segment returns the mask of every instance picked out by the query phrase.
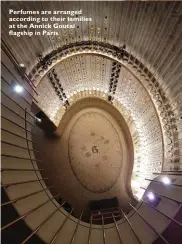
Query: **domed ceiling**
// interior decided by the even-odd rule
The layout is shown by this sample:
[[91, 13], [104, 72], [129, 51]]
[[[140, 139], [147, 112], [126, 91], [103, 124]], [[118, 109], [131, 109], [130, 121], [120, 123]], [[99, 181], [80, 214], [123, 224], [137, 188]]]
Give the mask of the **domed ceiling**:
[[124, 205], [129, 201], [133, 199], [130, 182], [133, 166], [133, 160], [134, 154], [131, 135], [128, 126], [119, 111], [106, 101], [97, 97], [90, 96], [83, 98], [72, 105], [65, 113], [58, 127], [56, 133], [61, 137], [53, 139], [47, 138], [40, 130], [36, 130], [37, 135], [34, 139], [37, 143], [44, 165], [48, 170], [45, 176], [52, 180], [48, 183], [55, 186], [56, 190], [60, 192], [63, 197], [77, 210], [82, 209], [87, 212], [89, 208], [90, 201], [116, 197], [117, 195], [120, 205]]
[[[111, 96], [113, 100], [111, 102], [114, 107], [118, 109], [125, 119], [132, 135], [135, 152], [134, 168], [132, 177], [133, 189], [136, 195], [141, 196], [143, 191], [140, 188], [141, 184], [145, 181], [145, 178], [153, 177], [153, 172], [160, 172], [163, 164], [163, 139], [161, 126], [156, 109], [149, 94], [144, 86], [129, 70], [119, 63], [109, 58], [94, 54], [83, 54], [65, 59], [54, 67], [39, 83], [37, 87], [37, 90], [39, 94], [39, 105], [42, 109], [51, 119], [58, 126], [66, 110], [65, 101], [68, 100], [70, 105], [80, 100], [85, 97], [97, 97], [109, 102], [108, 98]], [[60, 92], [62, 88], [67, 97], [62, 99]], [[94, 119], [96, 124], [101, 118], [99, 117]], [[80, 117], [83, 122], [86, 126], [85, 118]], [[80, 126], [80, 121], [73, 129]], [[82, 136], [79, 141], [82, 145]], [[103, 121], [103, 124], [107, 125], [107, 123]], [[114, 131], [112, 136], [115, 136]], [[46, 100], [48, 96], [50, 99]], [[115, 147], [117, 148], [117, 143]]]
[[103, 113], [104, 112], [99, 110], [93, 109], [89, 109], [81, 112], [83, 112], [76, 120], [71, 130], [68, 140], [68, 153], [71, 166], [75, 176], [82, 185], [90, 191], [98, 193], [102, 193], [107, 191], [111, 189], [118, 179], [120, 175], [122, 169], [123, 159], [123, 150], [122, 141], [119, 137], [119, 133], [116, 128], [115, 124], [109, 116]]
[[[180, 2], [73, 2], [51, 2], [38, 3], [15, 2], [3, 2], [3, 36], [8, 36], [6, 31], [8, 27], [7, 14], [8, 8], [19, 9], [45, 10], [49, 9], [74, 10], [82, 9], [85, 16], [92, 18], [92, 21], [84, 22], [77, 22], [74, 30], [68, 30], [59, 29], [59, 36], [54, 37], [38, 36], [31, 38], [25, 36], [20, 39], [14, 37], [8, 38], [6, 44], [11, 50], [19, 63], [23, 63], [27, 68], [27, 73], [33, 81], [37, 91], [38, 106], [43, 110], [58, 128], [62, 126], [64, 116], [75, 106], [85, 98], [98, 98], [107, 103], [120, 113], [132, 139], [130, 143], [134, 149], [133, 169], [131, 179], [131, 185], [134, 196], [140, 198], [143, 193], [141, 186], [147, 186], [148, 182], [146, 178], [152, 179], [155, 172], [159, 172], [163, 169], [179, 169], [182, 163], [181, 154], [182, 125], [181, 120], [182, 70], [182, 47], [181, 42], [182, 36], [181, 29], [182, 6]], [[78, 117], [74, 122], [71, 128], [65, 145], [68, 151], [66, 157], [70, 159], [73, 176], [80, 182], [81, 187], [87, 186], [89, 192], [100, 191], [100, 194], [111, 189], [119, 175], [123, 172], [122, 167], [128, 160], [123, 161], [125, 140], [119, 139], [116, 124], [110, 114], [103, 115], [109, 111], [98, 110], [85, 108], [77, 113]], [[91, 180], [87, 181], [90, 176], [96, 175], [99, 169], [105, 170], [102, 176], [108, 179], [109, 168], [104, 166], [104, 161], [108, 167], [111, 148], [116, 161], [107, 185], [103, 185], [103, 178], [98, 179], [97, 186]], [[83, 168], [88, 176], [84, 179], [80, 176]], [[77, 139], [83, 125], [83, 136]], [[91, 165], [90, 171], [85, 165]], [[122, 135], [122, 129], [118, 133]], [[110, 142], [111, 147], [107, 148]], [[102, 153], [97, 155], [97, 151]]]

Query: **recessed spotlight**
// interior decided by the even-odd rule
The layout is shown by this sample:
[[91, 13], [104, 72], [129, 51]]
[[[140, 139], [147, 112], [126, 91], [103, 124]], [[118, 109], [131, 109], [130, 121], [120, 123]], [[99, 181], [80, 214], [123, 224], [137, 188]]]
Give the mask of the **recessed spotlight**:
[[155, 199], [155, 196], [153, 192], [148, 192], [147, 195], [148, 199], [152, 201]]
[[17, 93], [20, 93], [24, 91], [22, 90], [24, 90], [22, 86], [18, 85], [16, 85], [15, 84], [14, 89]]
[[162, 182], [166, 185], [170, 185], [171, 184], [171, 180], [166, 176], [162, 177]]
[[36, 117], [37, 121], [41, 123], [42, 122], [41, 118]]
[[20, 63], [19, 65], [20, 67], [24, 67], [26, 66], [22, 63]]

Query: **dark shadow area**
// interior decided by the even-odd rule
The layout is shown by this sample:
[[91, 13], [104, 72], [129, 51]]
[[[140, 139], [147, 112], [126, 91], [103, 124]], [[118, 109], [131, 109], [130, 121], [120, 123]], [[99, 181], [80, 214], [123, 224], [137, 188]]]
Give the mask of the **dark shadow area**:
[[[175, 223], [176, 222], [171, 221], [171, 222], [164, 232], [163, 232], [162, 236], [171, 244], [181, 244], [182, 242], [182, 227]], [[182, 207], [180, 207], [180, 209], [174, 218], [176, 220], [181, 223], [182, 223]], [[157, 240], [152, 243], [154, 244], [162, 244], [164, 243], [159, 237]]]
[[95, 224], [101, 225], [104, 224], [109, 224], [114, 222], [114, 218], [117, 221], [121, 219], [122, 218], [121, 213], [119, 210], [119, 205], [117, 197], [113, 197], [115, 198], [106, 199], [102, 199], [98, 201], [91, 201], [90, 204], [90, 208], [92, 219], [92, 223]]
[[31, 109], [33, 114], [35, 114], [35, 122], [38, 127], [43, 130], [45, 135], [47, 136], [45, 137], [49, 137], [53, 138], [52, 137], [56, 138], [58, 136], [55, 134], [54, 133], [56, 129], [56, 126], [54, 124], [47, 116], [44, 112], [40, 110], [38, 106], [34, 103], [32, 103], [32, 109]]
[[[25, 220], [19, 220], [19, 221], [10, 226], [1, 232], [1, 243], [4, 244], [19, 244], [27, 237], [32, 233], [32, 230], [28, 227], [24, 221]], [[1, 225], [2, 227], [14, 220], [20, 217], [16, 210], [15, 209], [12, 204], [8, 204], [8, 205], [2, 207], [1, 210]], [[25, 243], [30, 244], [45, 244], [37, 235], [34, 235]], [[2, 187], [1, 194], [1, 199], [2, 203], [9, 201], [9, 199], [4, 189]]]

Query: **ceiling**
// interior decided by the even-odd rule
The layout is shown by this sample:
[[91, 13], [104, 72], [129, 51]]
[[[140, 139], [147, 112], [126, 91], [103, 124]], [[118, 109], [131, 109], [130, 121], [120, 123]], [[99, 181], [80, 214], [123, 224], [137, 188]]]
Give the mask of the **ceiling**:
[[[149, 68], [159, 75], [162, 82], [165, 82], [165, 88], [171, 81], [171, 77], [178, 78], [175, 84], [177, 84], [181, 69], [181, 58], [182, 52], [181, 41], [181, 31], [182, 11], [181, 2], [79, 2], [45, 1], [44, 3], [35, 1], [37, 2], [2, 2], [2, 19], [3, 23], [2, 30], [2, 36], [7, 39], [7, 44], [10, 48], [17, 59], [20, 63], [24, 63], [27, 67], [29, 72], [37, 62], [37, 54], [42, 53], [44, 56], [54, 50], [66, 44], [90, 40], [109, 43], [120, 48], [124, 43], [126, 46], [126, 50], [131, 53], [145, 64]], [[67, 30], [59, 29], [59, 36], [52, 37], [48, 36], [35, 36], [32, 38], [25, 36], [19, 38], [12, 36], [8, 39], [8, 11], [9, 7], [15, 10], [25, 9], [23, 10], [77, 10], [82, 9], [83, 15], [92, 18], [92, 22], [77, 22], [76, 25], [78, 27], [71, 31]], [[23, 17], [27, 17], [25, 14]]]
[[[27, 73], [37, 87], [39, 106], [57, 126], [58, 126], [69, 105], [65, 103], [73, 104], [81, 98], [94, 96], [107, 100], [109, 95], [113, 98], [112, 103], [121, 113], [126, 121], [133, 139], [135, 153], [133, 177], [135, 195], [141, 196], [140, 186], [146, 177], [154, 177], [151, 173], [161, 171], [162, 166], [167, 169], [179, 168], [181, 164], [181, 151], [182, 125], [181, 121], [182, 73], [182, 2], [67, 2], [45, 1], [44, 3], [38, 2], [2, 2], [2, 35], [13, 54], [20, 63], [25, 64]], [[20, 37], [8, 36], [8, 8], [18, 10], [22, 9], [29, 10], [83, 10], [83, 16], [91, 17], [93, 21], [77, 22], [75, 29], [71, 30], [58, 29], [59, 36], [52, 37], [48, 36]]]
[[48, 185], [54, 185], [53, 191], [60, 192], [60, 195], [74, 207], [76, 212], [80, 213], [80, 209], [84, 209], [84, 213], [88, 213], [90, 201], [117, 197], [120, 206], [125, 206], [128, 201], [134, 201], [130, 184], [133, 165], [133, 150], [132, 139], [127, 124], [119, 112], [112, 105], [101, 99], [90, 97], [86, 97], [73, 104], [65, 113], [60, 124], [56, 132], [61, 138], [47, 138], [43, 132], [37, 128], [36, 134], [33, 138], [37, 143], [36, 147], [39, 149], [39, 153], [44, 163], [46, 170], [44, 177], [49, 178]]

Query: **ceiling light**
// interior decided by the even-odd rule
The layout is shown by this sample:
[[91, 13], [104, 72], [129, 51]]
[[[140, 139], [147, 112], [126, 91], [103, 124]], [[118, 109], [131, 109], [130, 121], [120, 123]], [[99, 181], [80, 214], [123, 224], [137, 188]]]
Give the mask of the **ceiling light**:
[[22, 63], [20, 63], [19, 65], [20, 67], [24, 67], [26, 66]]
[[166, 185], [170, 185], [171, 184], [171, 180], [166, 176], [162, 177], [162, 182]]
[[153, 192], [148, 192], [147, 195], [148, 199], [152, 201], [155, 199], [155, 194], [154, 196]]
[[14, 89], [17, 93], [21, 93], [23, 91], [23, 87], [19, 85], [15, 85], [14, 88]]

